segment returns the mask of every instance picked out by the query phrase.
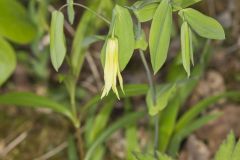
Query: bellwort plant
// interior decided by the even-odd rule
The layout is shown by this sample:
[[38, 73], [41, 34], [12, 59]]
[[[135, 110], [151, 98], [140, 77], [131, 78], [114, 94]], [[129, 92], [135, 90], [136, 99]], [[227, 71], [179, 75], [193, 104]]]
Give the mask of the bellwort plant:
[[[211, 44], [209, 40], [205, 42], [202, 38], [217, 40], [222, 40], [226, 37], [222, 26], [214, 19], [190, 7], [190, 6], [202, 0], [140, 0], [131, 5], [127, 3], [116, 4], [111, 0], [90, 0], [88, 5], [76, 3], [72, 0], [67, 0], [63, 6], [52, 12], [50, 31], [50, 57], [53, 68], [58, 72], [59, 81], [64, 85], [68, 94], [68, 100], [64, 99], [64, 103], [32, 93], [9, 93], [0, 96], [0, 104], [7, 105], [15, 105], [29, 107], [42, 107], [50, 109], [66, 117], [71, 123], [69, 146], [69, 157], [82, 160], [93, 160], [106, 159], [107, 149], [104, 144], [113, 133], [119, 129], [124, 129], [126, 141], [126, 160], [171, 160], [177, 156], [182, 142], [188, 135], [211, 120], [218, 118], [220, 114], [209, 114], [202, 116], [201, 112], [221, 98], [228, 97], [240, 97], [239, 92], [232, 91], [209, 97], [201, 101], [182, 114], [179, 111], [193, 90], [207, 65], [211, 54]], [[104, 85], [99, 86], [98, 93], [85, 102], [77, 96], [79, 88], [79, 77], [90, 45], [96, 42], [102, 42], [103, 46], [100, 52], [103, 73]], [[179, 53], [169, 65], [169, 71], [166, 78], [166, 82], [159, 84], [155, 80], [167, 60], [172, 33], [175, 23], [172, 16], [177, 13], [181, 25], [180, 34], [181, 48]], [[123, 84], [123, 79], [121, 73], [125, 69], [134, 53], [138, 55], [145, 70], [148, 84]], [[137, 123], [139, 118], [148, 117], [151, 137], [153, 137], [143, 149], [139, 145], [137, 133]], [[142, 110], [134, 110], [130, 98], [137, 96], [146, 96], [146, 107]], [[124, 115], [111, 122], [111, 113], [116, 103], [121, 100], [124, 105]], [[75, 30], [71, 25], [76, 23], [75, 7], [79, 7], [85, 10]], [[150, 31], [147, 36], [141, 25], [145, 22], [150, 22]], [[108, 27], [108, 35], [97, 35], [100, 29]], [[67, 8], [68, 22], [62, 11]], [[73, 36], [71, 47], [67, 47], [66, 41], [70, 42]], [[64, 36], [68, 30], [70, 37]], [[199, 52], [201, 56], [193, 56]], [[9, 50], [8, 44], [5, 50]], [[146, 57], [150, 57], [149, 63]], [[108, 13], [103, 16], [103, 12]], [[60, 69], [64, 65], [64, 70]]]

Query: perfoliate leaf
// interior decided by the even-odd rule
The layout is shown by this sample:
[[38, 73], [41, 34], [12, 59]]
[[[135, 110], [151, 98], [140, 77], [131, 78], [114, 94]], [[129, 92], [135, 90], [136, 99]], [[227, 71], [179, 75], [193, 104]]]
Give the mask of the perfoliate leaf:
[[63, 27], [64, 27], [64, 18], [63, 14], [59, 11], [54, 11], [52, 14], [51, 26], [50, 43], [50, 55], [52, 64], [55, 70], [58, 71], [64, 60], [66, 53], [66, 45]]
[[16, 66], [16, 59], [15, 52], [10, 44], [2, 38], [0, 36], [0, 86], [7, 80], [14, 70]]
[[188, 25], [187, 22], [183, 22], [181, 29], [181, 48], [182, 60], [184, 68], [187, 73], [188, 77], [190, 77], [190, 72], [191, 58], [193, 62], [193, 50], [192, 39], [192, 35], [191, 30]]
[[0, 36], [6, 37], [8, 39], [14, 42], [21, 44], [26, 44], [30, 42], [35, 38], [37, 31], [36, 27], [34, 25], [31, 21], [30, 17], [27, 12], [25, 8], [16, 0], [0, 0]]
[[[118, 5], [116, 5], [113, 11], [113, 16], [109, 33], [109, 37], [113, 34], [118, 39], [119, 45], [119, 60], [120, 70], [122, 71], [126, 66], [130, 60], [131, 56], [132, 57], [135, 46], [135, 41], [133, 28], [133, 24], [131, 16], [128, 10], [128, 9], [125, 8]], [[106, 40], [102, 50], [101, 53], [101, 59], [103, 66], [105, 63], [105, 62]], [[114, 29], [114, 33], [112, 33], [113, 31]]]
[[69, 4], [67, 9], [69, 22], [72, 24], [73, 24], [74, 20], [75, 13], [74, 8], [73, 2], [74, 4], [73, 0], [67, 0], [68, 5]]
[[157, 92], [156, 95], [157, 93], [156, 101], [156, 105], [153, 104], [152, 95], [151, 91], [149, 89], [149, 91], [146, 98], [147, 105], [149, 110], [149, 114], [152, 116], [154, 116], [159, 113], [159, 111], [163, 110], [167, 105], [170, 98], [171, 98], [172, 94], [175, 90], [176, 89], [176, 85], [174, 84], [167, 84], [169, 85], [162, 86], [158, 88], [156, 92]]
[[152, 19], [155, 12], [159, 4], [157, 3], [151, 3], [147, 5], [142, 6], [144, 7], [137, 8], [133, 10], [135, 15], [136, 15], [137, 19], [138, 17], [139, 22], [144, 22], [148, 21]]
[[169, 1], [165, 0], [160, 3], [154, 15], [150, 31], [149, 43], [151, 60], [152, 65], [155, 75], [158, 71], [163, 65], [166, 60], [169, 47], [171, 34], [172, 20], [172, 7]]
[[128, 9], [122, 7], [118, 5], [116, 5], [114, 9], [115, 19], [115, 34], [119, 41], [119, 61], [120, 69], [123, 70], [126, 66], [130, 60], [130, 59], [132, 56], [134, 50], [135, 44], [133, 26], [133, 24], [131, 16], [128, 10]]
[[214, 19], [205, 15], [194, 9], [188, 8], [186, 9], [184, 9], [179, 12], [179, 15], [183, 17], [188, 23], [195, 32], [202, 37], [212, 39], [216, 39], [221, 40], [225, 39], [225, 34], [221, 24]]
[[146, 37], [144, 31], [142, 31], [141, 34], [141, 36], [136, 39], [135, 45], [135, 49], [140, 49], [145, 51], [146, 50], [148, 46], [148, 41], [147, 43]]

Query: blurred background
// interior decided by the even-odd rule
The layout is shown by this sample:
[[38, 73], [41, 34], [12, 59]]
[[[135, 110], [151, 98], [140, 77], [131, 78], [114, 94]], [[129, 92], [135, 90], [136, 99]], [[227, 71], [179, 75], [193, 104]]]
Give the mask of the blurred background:
[[[25, 27], [21, 32], [15, 34], [23, 34], [26, 38], [16, 38], [10, 35], [9, 42], [12, 47], [15, 51], [17, 60], [16, 68], [10, 78], [0, 88], [0, 93], [6, 93], [10, 91], [29, 91], [46, 96], [60, 102], [66, 100], [68, 97], [64, 86], [59, 83], [59, 73], [55, 72], [49, 60], [49, 38], [50, 16], [52, 11], [58, 8], [67, 2], [61, 0], [17, 0], [25, 9], [19, 13], [14, 13], [24, 16], [19, 20], [29, 22], [30, 28]], [[67, 120], [47, 109], [31, 109], [19, 108], [12, 106], [4, 106], [0, 105], [0, 159], [7, 160], [15, 160], [50, 159], [63, 160], [67, 158], [68, 134], [72, 129]], [[192, 6], [209, 16], [216, 18], [223, 25], [227, 38], [223, 41], [215, 41], [211, 42], [212, 50], [212, 55], [208, 63], [204, 73], [182, 108], [183, 112], [200, 100], [209, 96], [228, 90], [240, 90], [240, 0], [201, 0], [203, 1]], [[218, 119], [213, 121], [202, 127], [193, 133], [183, 142], [179, 156], [179, 160], [210, 160], [230, 130], [234, 130], [237, 137], [240, 137], [240, 104], [226, 100], [222, 100], [216, 104], [209, 107], [206, 112], [214, 112], [219, 111], [223, 113]], [[98, 42], [91, 45], [87, 52], [83, 67], [78, 82], [77, 95], [78, 103], [82, 104], [93, 96], [101, 91], [103, 84], [103, 73], [100, 61], [100, 52], [103, 42]], [[127, 84], [134, 83], [138, 84], [143, 83], [147, 83], [147, 80], [144, 68], [140, 61], [139, 55], [135, 53], [129, 64], [123, 73], [124, 83]], [[126, 140], [123, 135], [122, 130], [113, 134], [105, 144], [107, 151], [107, 155], [108, 159], [125, 159], [125, 150]], [[180, 45], [179, 36], [179, 23], [175, 13], [175, 27], [167, 62], [160, 73], [155, 77], [155, 81], [159, 83], [164, 82], [168, 73], [170, 72], [169, 68], [175, 56], [179, 54]], [[75, 31], [85, 11], [80, 8], [75, 8], [76, 14], [74, 24], [70, 25], [66, 20], [65, 24], [68, 49], [70, 48]], [[131, 5], [136, 1], [130, 0], [125, 0], [113, 1], [109, 0], [97, 11], [109, 19], [114, 2], [124, 5]], [[148, 133], [147, 120], [143, 120], [139, 125], [137, 130], [141, 145], [146, 144], [153, 137]], [[113, 121], [124, 113], [124, 106], [122, 100], [115, 105], [110, 117]], [[14, 27], [11, 27], [11, 23], [22, 23], [17, 20], [7, 22], [2, 13], [5, 7], [0, 0], [0, 29], [4, 28], [3, 23], [10, 23], [9, 27], [14, 35]], [[144, 96], [136, 97], [130, 99], [135, 109], [145, 105], [145, 100]], [[109, 30], [104, 24], [100, 24], [97, 30], [94, 30], [94, 34], [106, 34]], [[97, 0], [76, 0], [75, 2], [81, 3], [93, 7]], [[142, 25], [148, 37], [150, 23], [147, 22]], [[61, 69], [60, 73], [64, 73], [68, 70], [67, 65], [64, 65]], [[13, 6], [7, 6], [12, 10], [17, 12], [20, 9]], [[90, 28], [96, 25], [94, 20], [88, 27]], [[195, 55], [200, 57], [200, 52]], [[66, 9], [63, 11], [66, 16]]]

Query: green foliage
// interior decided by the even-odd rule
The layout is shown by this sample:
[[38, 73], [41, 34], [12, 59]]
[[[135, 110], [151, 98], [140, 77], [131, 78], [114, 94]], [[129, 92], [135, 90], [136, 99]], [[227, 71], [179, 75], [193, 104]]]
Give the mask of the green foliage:
[[3, 105], [15, 105], [23, 107], [27, 107], [36, 108], [40, 107], [47, 108], [66, 116], [72, 120], [72, 115], [70, 111], [67, 107], [60, 104], [56, 102], [45, 97], [36, 95], [36, 94], [26, 92], [9, 92], [11, 93], [4, 94], [0, 96], [0, 104]]
[[174, 11], [177, 11], [188, 7], [192, 5], [201, 1], [203, 0], [173, 0], [173, 5]]
[[14, 70], [16, 66], [16, 61], [15, 52], [10, 44], [2, 38], [0, 37], [0, 69], [0, 86], [7, 80]]
[[74, 3], [73, 0], [67, 0], [68, 5], [69, 4], [67, 9], [69, 22], [70, 22], [72, 25], [74, 21], [75, 13], [73, 3]]
[[149, 90], [149, 91], [146, 98], [147, 105], [149, 110], [149, 114], [152, 116], [154, 116], [156, 115], [162, 110], [166, 107], [172, 95], [176, 89], [176, 85], [174, 84], [167, 84], [169, 85], [162, 86], [158, 88], [157, 87], [156, 100], [156, 105], [153, 104], [152, 97], [153, 96], [151, 90]]
[[110, 137], [109, 136], [117, 130], [119, 129], [130, 125], [136, 123], [136, 121], [140, 118], [144, 116], [144, 112], [133, 112], [135, 113], [130, 113], [125, 115], [122, 117], [116, 122], [112, 124], [101, 133], [91, 146], [86, 154], [85, 160], [89, 160], [94, 153], [95, 149], [106, 140]]
[[[151, 0], [147, 1], [141, 0], [143, 1], [138, 1], [135, 3], [134, 4], [131, 9], [132, 9], [134, 13], [140, 22], [144, 22], [148, 21], [152, 19], [159, 5], [159, 2], [163, 1], [161, 0]], [[172, 3], [172, 7], [174, 12], [188, 7], [196, 3], [202, 1], [200, 0], [173, 0]]]
[[[126, 157], [124, 157], [128, 160], [135, 160], [133, 153], [133, 152], [138, 151], [140, 151], [140, 147], [138, 141], [138, 137], [139, 139], [138, 134], [137, 123], [134, 125], [133, 125], [125, 127], [125, 131], [126, 147], [125, 151], [126, 153]], [[125, 112], [125, 114], [127, 114], [134, 111], [133, 108], [133, 107], [129, 98], [126, 98], [124, 102]]]
[[[156, 159], [153, 155], [149, 154], [138, 153], [134, 152], [135, 158], [135, 160], [156, 160]], [[173, 159], [165, 154], [161, 153], [158, 152], [158, 159], [161, 160], [173, 160]]]
[[179, 14], [184, 20], [186, 20], [193, 30], [199, 35], [205, 38], [213, 39], [217, 39], [221, 40], [225, 39], [225, 34], [223, 29], [221, 25], [214, 19], [210, 17], [204, 15], [195, 9], [188, 8], [180, 11]]
[[90, 144], [94, 142], [94, 141], [100, 133], [104, 130], [107, 125], [108, 120], [109, 122], [110, 115], [112, 111], [113, 107], [115, 103], [115, 100], [111, 100], [105, 104], [97, 115], [94, 120], [93, 125], [91, 129], [91, 131], [88, 136], [89, 136], [89, 140]]
[[[175, 126], [177, 119], [178, 114], [180, 106], [180, 98], [177, 96], [175, 96], [171, 99], [170, 100], [168, 106], [161, 112], [159, 122], [159, 151], [165, 153], [165, 151], [166, 151], [172, 136]], [[178, 92], [174, 94], [179, 94], [179, 92]]]
[[[125, 137], [127, 141], [126, 154], [127, 159], [150, 160], [156, 159], [156, 156], [151, 154], [143, 154], [134, 152], [134, 157], [132, 151], [140, 151], [137, 134], [137, 121], [147, 113], [145, 112], [134, 111], [128, 98], [134, 96], [147, 95], [146, 100], [150, 116], [160, 115], [159, 126], [159, 140], [160, 140], [158, 156], [160, 160], [169, 160], [173, 159], [162, 153], [168, 153], [172, 156], [176, 156], [182, 141], [190, 134], [210, 121], [216, 119], [221, 114], [212, 114], [200, 115], [210, 105], [225, 97], [239, 97], [240, 93], [236, 92], [227, 92], [220, 95], [209, 97], [199, 102], [181, 116], [179, 111], [192, 91], [203, 71], [208, 58], [207, 53], [209, 50], [208, 45], [201, 56], [200, 63], [193, 68], [193, 78], [185, 79], [185, 73], [181, 66], [182, 64], [190, 77], [190, 63], [193, 62], [193, 45], [192, 30], [203, 37], [213, 39], [221, 39], [225, 38], [224, 32], [220, 24], [215, 20], [202, 14], [195, 10], [186, 8], [202, 0], [159, 0], [139, 1], [130, 7], [124, 7], [117, 5], [113, 8], [113, 4], [111, 0], [89, 0], [87, 3], [89, 7], [85, 6], [88, 11], [83, 13], [75, 34], [72, 47], [70, 56], [68, 60], [68, 71], [64, 76], [64, 83], [68, 91], [69, 97], [70, 108], [50, 99], [30, 93], [21, 93], [11, 92], [0, 96], [0, 104], [7, 105], [13, 105], [36, 108], [41, 107], [50, 109], [67, 117], [71, 120], [76, 129], [79, 129], [80, 123], [84, 132], [86, 155], [85, 160], [94, 160], [103, 159], [106, 152], [106, 148], [104, 144], [113, 133], [119, 129], [125, 130]], [[102, 40], [104, 40], [113, 35], [118, 39], [119, 45], [119, 62], [121, 71], [125, 69], [131, 58], [135, 49], [146, 50], [148, 45], [144, 31], [142, 30], [140, 22], [145, 22], [153, 19], [150, 31], [149, 43], [151, 63], [155, 74], [161, 69], [166, 60], [169, 47], [172, 29], [172, 19], [174, 11], [179, 11], [179, 14], [183, 20], [181, 31], [182, 61], [179, 57], [171, 64], [166, 83], [156, 88], [156, 105], [153, 104], [153, 92], [147, 92], [150, 88], [145, 84], [133, 84], [124, 86], [125, 94], [120, 93], [120, 98], [126, 98], [124, 105], [126, 113], [114, 122], [111, 122], [111, 114], [116, 102], [112, 92], [101, 102], [101, 108], [99, 106], [101, 98], [99, 93], [92, 97], [78, 109], [78, 104], [76, 100], [77, 84], [79, 76], [85, 57], [86, 51], [92, 43]], [[25, 44], [34, 41], [31, 48], [34, 51], [38, 50], [37, 45], [48, 27], [45, 14], [47, 9], [47, 3], [39, 2], [41, 11], [35, 13], [36, 0], [30, 2], [30, 7], [31, 19], [27, 14], [24, 8], [16, 1], [7, 2], [7, 0], [0, 1], [0, 36], [21, 44]], [[67, 50], [64, 33], [64, 15], [59, 11], [52, 12], [50, 51], [51, 61], [56, 71], [58, 71], [64, 61]], [[14, 50], [5, 40], [0, 37], [0, 57], [4, 57], [0, 60], [0, 85], [8, 78], [15, 68], [16, 63]], [[84, 155], [76, 155], [77, 150], [75, 142], [75, 138], [71, 134], [68, 140], [68, 157], [72, 160], [78, 159]], [[233, 152], [233, 147], [226, 147], [219, 152], [230, 150], [222, 154], [234, 157], [239, 157], [240, 144], [238, 143]], [[69, 22], [73, 25], [75, 14], [73, 0], [67, 0], [68, 5], [67, 10]], [[107, 36], [103, 35], [99, 36], [95, 35], [103, 25], [103, 21], [96, 19], [99, 17], [109, 24], [109, 32]], [[112, 7], [112, 22], [108, 21], [109, 15], [105, 18], [96, 11], [101, 11], [101, 14], [110, 15]], [[102, 62], [104, 65], [105, 53], [105, 44], [102, 50]], [[137, 19], [136, 26], [134, 23], [131, 12], [132, 10]], [[4, 24], [10, 25], [14, 20], [19, 27], [13, 25], [8, 28]], [[10, 4], [14, 7], [5, 7]], [[32, 19], [37, 27], [32, 24]], [[218, 157], [223, 157], [220, 152]], [[125, 4], [125, 0], [119, 2]], [[151, 76], [147, 76], [151, 81]], [[12, 8], [16, 9], [14, 13]]]
[[160, 3], [154, 15], [150, 31], [149, 43], [151, 59], [151, 60], [152, 65], [155, 75], [158, 71], [163, 65], [166, 60], [169, 47], [171, 34], [172, 20], [172, 7], [170, 3], [166, 0], [165, 0]]
[[193, 61], [193, 51], [192, 38], [192, 34], [191, 30], [188, 25], [187, 22], [185, 22], [182, 24], [181, 31], [181, 42], [182, 56], [182, 60], [184, 68], [186, 71], [189, 78], [190, 76], [190, 68], [191, 62], [190, 62], [192, 58], [192, 63]]
[[193, 121], [179, 131], [174, 133], [172, 137], [168, 147], [168, 151], [169, 155], [176, 157], [180, 148], [181, 143], [185, 138], [198, 129], [205, 125], [209, 122], [216, 119], [221, 115], [219, 114], [208, 114], [210, 115], [203, 116]]
[[222, 144], [216, 154], [214, 160], [239, 160], [240, 158], [240, 139], [236, 144], [234, 133], [232, 132], [230, 132], [226, 139]]
[[158, 6], [158, 3], [151, 3], [147, 5], [143, 5], [141, 8], [141, 4], [143, 4], [143, 1], [137, 1], [133, 6], [133, 11], [136, 16], [140, 22], [146, 22], [152, 19], [155, 12]]
[[6, 0], [1, 0], [0, 3], [0, 15], [1, 13], [0, 20], [0, 36], [2, 36], [14, 42], [21, 44], [26, 44], [32, 41], [35, 37], [37, 32], [36, 28], [32, 22], [25, 8], [16, 0], [10, 0], [12, 1]]
[[[118, 5], [117, 5], [114, 7], [112, 20], [110, 28], [109, 35], [107, 36], [111, 37], [113, 35], [117, 37], [119, 44], [119, 60], [120, 70], [122, 71], [126, 66], [130, 60], [130, 59], [132, 56], [134, 49], [135, 45], [135, 41], [133, 28], [133, 24], [131, 16], [128, 10], [128, 9], [125, 8]], [[104, 46], [101, 53], [101, 58], [103, 66], [105, 64], [106, 44], [106, 43], [108, 39], [106, 39]]]
[[240, 92], [227, 92], [217, 95], [208, 97], [205, 99], [204, 99], [193, 106], [181, 117], [176, 125], [176, 131], [177, 131], [184, 128], [190, 123], [202, 112], [209, 106], [215, 103], [221, 99], [223, 98], [227, 98], [240, 97]]
[[147, 49], [148, 45], [148, 43], [146, 39], [146, 36], [143, 30], [142, 29], [139, 37], [136, 37], [135, 48], [136, 49], [140, 49], [144, 51]]
[[59, 11], [54, 11], [52, 14], [51, 28], [50, 43], [50, 50], [51, 60], [52, 64], [56, 71], [58, 71], [64, 60], [66, 53], [66, 45], [64, 33], [63, 29], [64, 25], [64, 18], [63, 14]]
[[[96, 17], [97, 16], [92, 13], [87, 11], [82, 15], [81, 20], [78, 25], [76, 31], [73, 41], [70, 60], [72, 71], [75, 77], [78, 77], [80, 73], [84, 60], [86, 52], [86, 51], [89, 46], [82, 46], [86, 36], [87, 37], [97, 33], [98, 29], [103, 26], [103, 22]], [[99, 11], [109, 14], [111, 13], [110, 11], [112, 8], [112, 1], [110, 0], [88, 0], [88, 7], [92, 9], [92, 10]]]

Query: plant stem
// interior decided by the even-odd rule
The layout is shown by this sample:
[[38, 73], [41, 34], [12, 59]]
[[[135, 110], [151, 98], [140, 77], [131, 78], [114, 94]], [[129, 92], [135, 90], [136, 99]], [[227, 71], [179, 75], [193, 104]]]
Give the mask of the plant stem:
[[[156, 89], [152, 76], [152, 74], [146, 60], [144, 53], [140, 48], [139, 50], [141, 59], [144, 65], [146, 72], [148, 80], [149, 85], [151, 92], [153, 104], [155, 107], [156, 103]], [[154, 154], [155, 160], [158, 160], [157, 149], [158, 151], [159, 140], [158, 136], [159, 132], [159, 116], [157, 115], [155, 116], [154, 117], [154, 130], [155, 128], [154, 137]]]
[[76, 133], [77, 135], [76, 136], [78, 144], [79, 150], [80, 160], [83, 160], [85, 155], [84, 154], [83, 140], [82, 139], [81, 127], [77, 128], [76, 129]]
[[[82, 4], [78, 3], [71, 3], [76, 6], [81, 7], [87, 10], [98, 17], [99, 18], [106, 22], [106, 23], [110, 25], [111, 23], [108, 19], [101, 15], [96, 12], [88, 7]], [[59, 10], [60, 11], [66, 7], [70, 5], [70, 3], [66, 3], [66, 4], [60, 7]]]

